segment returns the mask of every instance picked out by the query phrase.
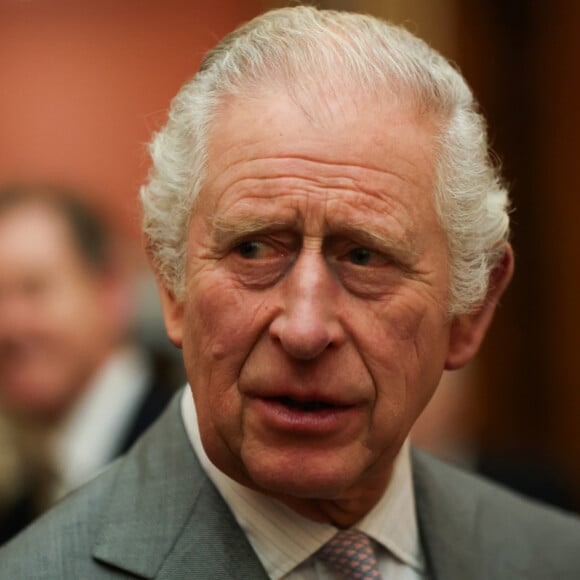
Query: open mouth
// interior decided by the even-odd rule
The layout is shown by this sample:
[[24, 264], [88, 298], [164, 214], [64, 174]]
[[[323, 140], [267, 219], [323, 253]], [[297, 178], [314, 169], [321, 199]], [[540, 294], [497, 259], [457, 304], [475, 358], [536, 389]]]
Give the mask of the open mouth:
[[274, 400], [290, 409], [303, 411], [306, 412], [314, 412], [324, 410], [338, 408], [334, 405], [321, 401], [300, 401], [287, 397], [275, 397]]
[[356, 424], [356, 417], [360, 410], [358, 404], [349, 404], [323, 396], [307, 398], [287, 394], [276, 396], [261, 396], [254, 398], [254, 404], [252, 408], [260, 419], [260, 425], [276, 432], [281, 432], [292, 437], [319, 435], [323, 436], [332, 436], [343, 432], [346, 424]]

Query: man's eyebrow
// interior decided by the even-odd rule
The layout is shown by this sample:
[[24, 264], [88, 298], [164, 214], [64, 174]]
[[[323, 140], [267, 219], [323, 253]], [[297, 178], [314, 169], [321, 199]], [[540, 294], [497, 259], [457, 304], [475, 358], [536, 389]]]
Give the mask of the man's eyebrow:
[[354, 222], [341, 225], [333, 230], [329, 237], [344, 236], [352, 239], [361, 244], [370, 246], [391, 255], [402, 262], [409, 264], [413, 263], [418, 259], [420, 252], [414, 243], [407, 237], [400, 237], [392, 235], [369, 228], [368, 224]]
[[[386, 232], [382, 232], [369, 228], [369, 223], [363, 223], [356, 221], [334, 225], [327, 224], [325, 238], [347, 237], [362, 245], [366, 245], [384, 252], [401, 262], [409, 265], [417, 261], [420, 251], [408, 237], [391, 235]], [[215, 216], [211, 222], [213, 241], [217, 244], [227, 243], [249, 235], [281, 230], [296, 226], [294, 220], [275, 219], [248, 213], [229, 220], [227, 216]]]
[[217, 244], [227, 242], [250, 234], [279, 229], [289, 226], [286, 221], [271, 219], [267, 217], [254, 215], [247, 215], [242, 218], [237, 216], [235, 220], [231, 220], [221, 216], [215, 216], [212, 222], [213, 239]]

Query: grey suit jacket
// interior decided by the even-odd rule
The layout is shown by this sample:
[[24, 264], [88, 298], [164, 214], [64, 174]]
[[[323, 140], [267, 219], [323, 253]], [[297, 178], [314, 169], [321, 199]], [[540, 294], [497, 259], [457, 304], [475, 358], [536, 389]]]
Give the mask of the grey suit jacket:
[[[91, 483], [72, 495], [0, 551], [0, 580], [89, 580], [133, 578], [224, 580], [265, 580], [267, 575], [228, 508], [201, 468], [192, 450], [183, 426], [177, 396], [163, 416], [129, 453]], [[415, 453], [412, 461], [420, 531], [432, 578], [440, 580], [578, 580], [580, 576], [580, 524], [578, 520], [530, 503], [419, 453]]]

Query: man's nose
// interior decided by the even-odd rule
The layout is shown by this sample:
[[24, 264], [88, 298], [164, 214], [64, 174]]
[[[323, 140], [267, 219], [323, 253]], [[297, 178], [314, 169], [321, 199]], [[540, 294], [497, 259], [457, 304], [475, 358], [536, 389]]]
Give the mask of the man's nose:
[[311, 360], [322, 354], [327, 348], [340, 346], [345, 340], [345, 331], [338, 316], [338, 302], [340, 295], [340, 285], [329, 268], [322, 255], [318, 253], [300, 254], [300, 256], [284, 281], [282, 289], [284, 304], [283, 310], [272, 322], [269, 330], [272, 337], [280, 342], [285, 351], [294, 358], [305, 360]]

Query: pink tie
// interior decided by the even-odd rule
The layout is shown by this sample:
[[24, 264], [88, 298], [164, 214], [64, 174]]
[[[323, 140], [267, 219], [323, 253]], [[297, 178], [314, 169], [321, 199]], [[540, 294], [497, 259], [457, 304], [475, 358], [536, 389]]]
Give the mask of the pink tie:
[[381, 579], [376, 559], [369, 538], [362, 532], [350, 529], [341, 531], [337, 534], [318, 551], [318, 557], [329, 564], [336, 571], [346, 579], [358, 580]]

